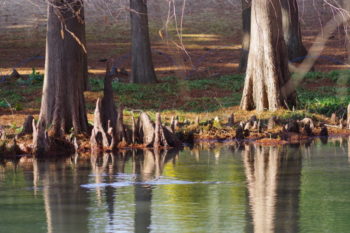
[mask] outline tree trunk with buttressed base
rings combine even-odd
[[[57,137],[63,136],[65,133],[69,133],[73,128],[75,133],[88,132],[88,126],[83,92],[86,86],[86,67],[85,30],[85,26],[82,1],[68,0],[63,1],[51,0],[48,9],[47,35],[46,48],[45,71],[45,77],[39,122],[45,122],[45,127],[49,129],[50,135]]]
[[[251,110],[255,109],[259,111],[268,110],[274,111],[280,108],[286,107],[287,104],[291,105],[295,105],[295,94],[294,87],[290,81],[290,75],[288,69],[288,59],[287,48],[284,40],[282,28],[282,22],[281,5],[279,0],[252,0],[251,25],[251,38],[257,38],[250,41],[250,50],[248,58],[248,62],[244,88],[241,103],[241,109],[246,110]]]

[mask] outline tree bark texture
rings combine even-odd
[[[302,38],[299,20],[299,14],[298,5],[296,0],[281,0],[282,20],[282,24],[284,36],[284,39],[288,49],[288,57],[290,61],[295,62],[302,61],[305,56],[307,55],[307,51],[302,42]]]
[[[131,32],[132,54],[132,62],[131,83],[154,83],[157,81],[155,73],[153,64],[150,44],[148,24],[147,0],[130,0],[131,18]]]
[[[251,38],[259,38],[250,41],[250,49],[244,88],[240,107],[244,110],[251,110],[255,109],[259,111],[268,110],[274,111],[285,106],[286,103],[295,104],[295,93],[294,88],[289,81],[290,77],[288,69],[288,63],[287,50],[283,36],[282,25],[281,5],[279,0],[261,0],[257,1],[252,1],[251,26]]]
[[[288,57],[290,61],[295,62],[300,62],[307,55],[307,51],[302,42],[302,38],[299,20],[299,12],[297,2],[296,0],[281,0],[282,14],[282,25],[284,36],[285,42],[287,46],[288,50]],[[246,70],[248,56],[249,52],[250,38],[251,10],[251,0],[242,0],[242,50],[239,69],[239,72],[244,73]]]
[[[50,127],[50,131],[55,136],[61,136],[74,128],[74,133],[87,132],[88,128],[83,92],[85,88],[86,78],[86,65],[85,41],[85,34],[84,18],[81,4],[77,3],[73,0],[68,0],[63,3],[56,0],[51,2],[48,7],[47,39],[46,44],[45,73],[43,92],[39,122],[46,122],[46,128]]]

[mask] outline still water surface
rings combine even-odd
[[[125,152],[114,155],[106,154],[101,157],[93,157],[88,161],[72,157],[64,160],[41,161],[32,159],[22,159],[16,162],[3,161],[0,167],[0,232],[8,233],[41,232],[77,233],[82,232],[253,232],[257,233],[274,232],[350,232],[350,139],[331,139],[327,144],[316,141],[306,145],[267,147],[252,145],[199,145],[179,152],[175,151],[156,153],[151,151]]]

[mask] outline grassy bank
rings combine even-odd
[[[222,109],[239,105],[244,82],[244,75],[227,75],[217,77],[197,79],[193,80],[182,80],[175,77],[170,77],[162,78],[158,84],[144,85],[127,83],[116,80],[113,83],[113,89],[115,93],[116,102],[124,105],[128,110],[136,109],[140,109],[148,111],[175,111],[187,113],[210,113],[218,111]],[[350,102],[350,71],[333,71],[328,73],[314,72],[308,73],[297,89],[298,97],[298,104],[295,109],[313,113],[323,114],[329,116],[334,112],[341,116],[345,114],[346,105]],[[35,71],[26,79],[8,79],[0,84],[0,106],[3,111],[10,110],[14,112],[28,110],[39,111],[41,96],[42,80],[43,76]],[[103,86],[103,78],[97,77],[89,78],[90,90],[86,94],[87,104],[87,108],[90,113],[93,111],[96,99],[102,94]]]

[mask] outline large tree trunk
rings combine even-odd
[[[39,121],[44,121],[47,127],[51,126],[49,134],[57,137],[69,132],[73,128],[76,133],[82,132],[86,132],[88,128],[83,92],[85,87],[86,77],[86,66],[85,35],[84,18],[81,4],[73,0],[66,0],[64,4],[57,0],[53,0],[49,5],[48,10],[47,37],[46,48],[45,71],[45,77],[43,89],[43,96],[41,106],[41,111]]]
[[[147,4],[147,0],[130,0],[131,16],[131,32],[132,54],[132,63],[131,82],[136,83],[154,83],[157,81],[152,60],[152,56],[151,52],[149,35],[148,22]]]
[[[298,8],[297,1],[295,0],[281,0],[282,12],[282,25],[283,29],[284,37],[288,50],[288,57],[290,61],[294,62],[298,62],[302,61],[305,56],[307,55],[307,51],[302,42],[301,30],[300,28]]]
[[[268,110],[276,110],[283,107],[287,103],[294,104],[295,98],[295,93],[290,85],[286,86],[290,77],[288,66],[287,49],[284,40],[282,30],[282,23],[281,6],[279,0],[261,0],[257,1],[252,1],[251,26],[251,38],[257,38],[250,41],[250,50],[248,58],[248,62],[244,89],[240,107],[244,110],[250,110],[255,109],[259,111]]]
[[[244,73],[246,71],[250,42],[250,29],[251,19],[250,21],[251,15],[251,0],[242,0],[242,46],[239,70],[240,73]]]
[[[284,35],[284,39],[288,49],[288,57],[290,61],[295,62],[300,62],[307,55],[307,51],[302,42],[301,30],[300,29],[299,17],[297,1],[295,0],[281,0],[282,14],[282,26]],[[251,0],[242,0],[242,49],[239,70],[242,73],[246,71],[248,55],[249,51],[250,39],[251,10]]]

